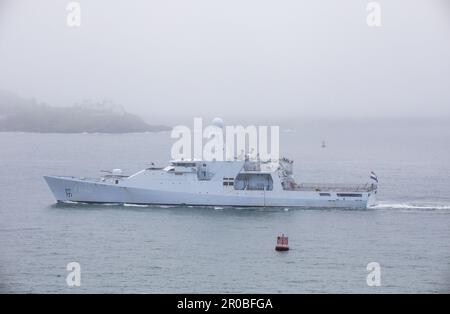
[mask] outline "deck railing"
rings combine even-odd
[[[337,192],[368,192],[373,191],[378,187],[374,184],[368,184],[370,183],[362,184],[344,184],[346,183],[339,184],[307,183],[298,184],[291,188],[286,189],[288,190],[303,191],[309,191],[326,192],[330,191]]]

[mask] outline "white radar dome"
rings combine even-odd
[[[222,128],[224,127],[224,121],[220,118],[217,117],[213,119],[212,124],[217,127]]]
[[[122,170],[120,169],[113,169],[112,172],[113,175],[122,175]]]

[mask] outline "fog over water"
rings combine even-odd
[[[111,2],[105,0],[81,1],[81,27],[67,27],[67,1],[42,1],[0,0],[0,88],[56,106],[67,106],[84,99],[100,100],[107,97],[151,122],[172,124],[197,116],[209,118],[220,116],[225,118],[246,117],[251,120],[255,118],[348,117],[398,117],[449,116],[450,40],[450,6],[446,0],[419,1],[413,0],[380,1],[382,27],[369,27],[366,22],[368,1],[302,1],[286,0],[279,2],[266,0],[226,1],[191,0]]]

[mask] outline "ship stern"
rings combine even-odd
[[[376,205],[377,205],[377,189],[376,187],[373,191],[369,192],[367,202],[367,208],[372,207]]]

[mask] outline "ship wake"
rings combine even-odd
[[[370,208],[379,209],[388,209],[409,210],[428,211],[437,210],[443,210],[445,211],[450,210],[450,204],[433,204],[401,203],[380,203]]]

